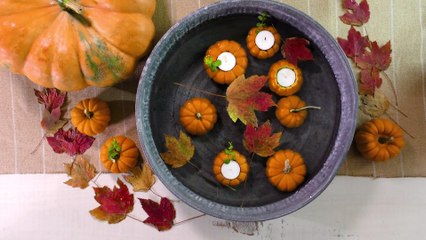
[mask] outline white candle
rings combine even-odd
[[[236,63],[236,59],[234,55],[232,53],[228,52],[222,52],[218,57],[217,59],[221,61],[221,65],[219,67],[220,70],[225,71],[229,71],[235,67]]]
[[[295,72],[291,69],[287,68],[283,68],[279,70],[277,74],[277,81],[280,86],[285,87],[289,87],[293,85],[296,81],[296,76]]]
[[[255,42],[258,48],[262,50],[267,50],[273,47],[275,40],[274,36],[271,32],[266,30],[262,30],[256,35]]]
[[[240,172],[240,168],[239,164],[235,161],[231,161],[228,163],[223,163],[221,167],[221,172],[224,178],[231,180],[236,178],[239,176]]]

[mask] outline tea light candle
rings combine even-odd
[[[228,163],[223,163],[221,167],[221,172],[224,178],[232,180],[233,179],[237,178],[239,175],[241,170],[239,164],[235,161],[231,161]]]
[[[288,68],[283,68],[279,70],[277,74],[277,83],[283,87],[289,87],[293,85],[296,81],[296,75],[294,71],[292,69]]]
[[[218,57],[217,59],[221,61],[221,65],[218,68],[223,71],[229,71],[233,69],[235,67],[236,63],[236,59],[234,55],[232,53],[228,52],[222,52]]]
[[[256,35],[255,42],[258,48],[262,50],[267,50],[273,47],[275,40],[274,36],[271,32],[266,30],[262,30]]]

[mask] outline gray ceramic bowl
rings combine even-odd
[[[334,177],[349,147],[353,137],[357,110],[357,100],[356,85],[352,72],[344,54],[331,35],[312,19],[296,9],[273,1],[261,0],[232,0],[221,2],[198,10],[172,27],[157,44],[147,61],[138,86],[136,109],[137,128],[144,156],[161,182],[175,195],[189,205],[198,210],[223,219],[242,221],[252,221],[272,219],[288,214],[304,206],[315,198],[324,190]],[[256,113],[260,122],[270,119],[275,132],[280,131],[284,132],[278,149],[290,148],[301,153],[305,160],[308,169],[305,182],[294,192],[284,193],[277,190],[269,183],[265,175],[265,158],[255,157],[251,164],[251,170],[246,183],[233,190],[217,183],[212,173],[212,163],[215,155],[224,148],[228,141],[232,140],[237,150],[249,157],[242,145],[242,137],[245,127],[239,122],[233,124],[226,112],[226,100],[174,85],[172,81],[219,94],[224,94],[227,87],[216,84],[208,77],[203,68],[202,62],[206,49],[218,40],[229,39],[238,41],[245,47],[245,38],[250,28],[256,25],[258,13],[267,11],[274,18],[274,25],[284,39],[288,37],[304,37],[310,41],[314,60],[300,63],[305,81],[297,95],[311,105],[322,106],[320,111],[310,111],[304,125],[295,129],[286,129],[275,120],[273,107],[270,111]],[[192,163],[178,169],[173,169],[166,165],[158,154],[165,151],[164,134],[178,136],[181,127],[178,114],[180,106],[187,100],[196,96],[208,97],[218,109],[218,121],[213,130],[204,136],[193,136],[192,141],[196,149]],[[279,53],[269,60],[257,60],[249,55],[249,64],[246,75],[249,76],[253,74],[266,75],[272,63],[283,58]],[[263,91],[270,91],[266,86]]]

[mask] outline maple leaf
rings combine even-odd
[[[87,149],[91,147],[95,139],[95,138],[91,137],[79,132],[76,128],[72,128],[66,131],[61,128],[55,133],[53,137],[46,137],[49,144],[56,153],[66,153],[72,156],[83,154]]]
[[[130,170],[132,174],[133,175],[126,176],[124,177],[128,183],[129,182],[133,187],[133,192],[141,191],[145,192],[149,191],[156,181],[151,169],[147,163],[145,163],[144,165],[143,163],[143,168],[137,167],[133,168]]]
[[[272,134],[272,128],[269,120],[262,125],[256,129],[252,124],[247,125],[246,129],[244,133],[243,145],[249,152],[253,152],[262,157],[265,157],[273,155],[275,153],[274,148],[278,147],[280,143],[280,139],[282,135],[282,132]]]
[[[360,103],[361,103],[359,107],[362,112],[366,114],[372,118],[376,118],[380,117],[386,113],[388,109],[390,104],[387,98],[382,92],[378,90],[379,91],[375,91],[374,95],[367,94],[360,97]]]
[[[382,80],[380,76],[380,71],[374,67],[370,69],[362,69],[360,73],[359,90],[360,93],[374,95],[376,89],[380,87],[382,83]]]
[[[60,108],[64,105],[66,101],[67,93],[54,88],[47,88],[43,90],[45,91],[41,91],[34,89],[34,92],[37,98],[38,102],[38,103],[43,104],[45,108],[49,111],[51,111],[56,108]]]
[[[368,37],[366,36],[362,36],[360,32],[358,31],[353,27],[352,26],[348,32],[347,40],[341,38],[337,38],[337,41],[344,51],[347,57],[351,58],[355,58],[360,56],[364,54],[366,52],[366,48],[368,47],[370,43]]]
[[[174,168],[178,168],[184,166],[187,162],[191,160],[193,156],[196,148],[192,145],[190,137],[181,131],[180,132],[179,140],[172,136],[165,135],[165,137],[167,152],[161,153],[160,154],[165,163],[170,165]]]
[[[48,133],[54,133],[64,126],[68,121],[68,120],[62,118],[64,110],[66,103],[67,93],[53,88],[47,88],[42,91],[37,91],[39,90],[33,89],[39,103],[44,105],[44,109],[41,124],[42,128]]]
[[[160,231],[168,230],[174,225],[173,221],[176,216],[175,208],[171,202],[168,198],[162,197],[159,203],[153,201],[149,199],[139,199],[143,209],[148,214],[148,218],[143,221],[144,223],[153,225],[155,227]]]
[[[377,42],[375,40],[374,42],[370,42],[369,51],[367,51],[362,55],[356,58],[355,61],[357,66],[362,69],[370,69],[374,67],[375,68],[383,71],[387,69],[390,65],[391,61],[391,44],[389,40],[384,46],[380,47],[379,47]]]
[[[117,183],[118,187],[114,186],[113,190],[105,186],[101,188],[99,187],[94,187],[95,195],[95,199],[100,205],[100,206],[90,211],[91,215],[99,220],[104,221],[108,221],[109,224],[117,223],[125,219],[128,213],[129,213],[133,210],[134,200],[133,194],[130,194],[128,189],[126,185],[119,179],[117,179]]]
[[[343,3],[343,7],[345,11],[343,15],[339,17],[344,24],[355,26],[360,26],[364,24],[365,23],[367,23],[370,17],[369,5],[367,1],[366,0],[362,0],[359,5],[355,0],[344,0]]]
[[[265,84],[267,80],[267,76],[260,76],[254,75],[246,79],[243,75],[234,80],[228,87],[226,93],[226,97],[228,104],[227,111],[231,119],[235,122],[239,119],[244,125],[251,124],[257,128],[257,119],[254,111],[267,111],[269,107],[277,105],[272,99],[272,95],[259,91]]]
[[[87,159],[80,155],[81,156],[77,156],[74,162],[69,164],[64,164],[65,171],[67,175],[71,177],[70,179],[65,182],[64,183],[71,186],[75,188],[78,187],[82,189],[85,189],[89,184],[90,180],[94,178],[96,175],[96,170],[95,168]]]
[[[291,37],[293,38],[287,38],[284,43],[282,47],[281,52],[284,58],[285,58],[291,63],[295,65],[297,65],[298,60],[299,61],[303,61],[312,60],[313,56],[310,50],[310,49],[306,47],[310,44],[309,41],[303,38]]]

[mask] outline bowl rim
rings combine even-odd
[[[349,63],[344,53],[334,38],[318,23],[306,14],[290,6],[279,2],[267,0],[229,0],[215,3],[199,9],[181,20],[174,25],[166,32],[153,49],[144,66],[138,85],[135,108],[137,130],[143,156],[151,167],[154,173],[170,192],[190,206],[200,211],[219,218],[235,221],[260,221],[278,218],[296,211],[312,201],[322,193],[331,182],[339,169],[351,144],[355,131],[358,102],[356,81]],[[149,109],[152,86],[157,72],[163,57],[181,37],[199,25],[207,21],[232,14],[256,14],[262,11],[266,11],[275,19],[293,26],[314,42],[329,63],[336,80],[340,95],[341,106],[339,124],[335,137],[335,144],[331,147],[329,155],[318,173],[290,196],[279,201],[261,206],[241,207],[226,205],[212,201],[197,194],[176,179],[161,158],[154,142],[150,125],[150,114]]]

